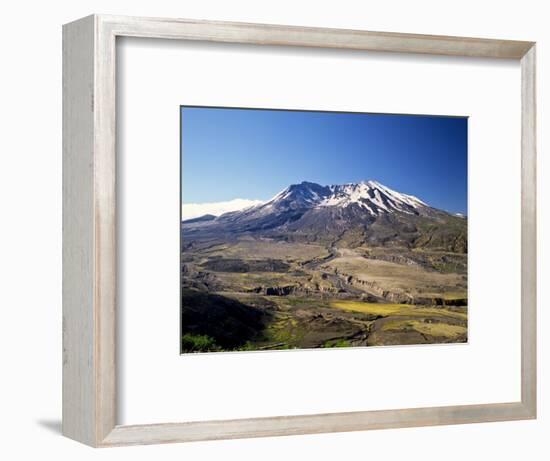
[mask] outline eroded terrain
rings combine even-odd
[[[286,239],[243,236],[239,237],[193,239],[182,242],[182,352],[258,350],[467,342],[467,254],[428,248],[369,246],[365,243],[355,246],[347,240],[328,242],[299,242]]]

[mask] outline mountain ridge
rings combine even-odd
[[[182,222],[182,229],[191,237],[199,234],[250,235],[291,240],[334,242],[347,239],[349,244],[354,246],[365,244],[379,246],[393,245],[410,247],[425,246],[440,248],[444,250],[466,252],[467,218],[455,216],[445,211],[432,207],[417,197],[396,191],[374,180],[324,186],[306,181],[290,185],[266,202],[237,211],[225,213],[213,219],[196,219]]]

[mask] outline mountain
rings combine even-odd
[[[411,248],[427,247],[462,253],[467,252],[467,219],[432,207],[416,197],[393,190],[376,181],[368,181],[358,183],[324,186],[309,181],[291,185],[266,202],[240,211],[226,213],[216,218],[204,217],[182,222],[183,237],[192,240],[196,238],[219,236],[236,237],[243,235],[301,241],[329,243],[338,241],[340,246],[345,245],[352,247],[364,245],[379,246],[405,246]]]
[[[210,221],[216,219],[216,216],[211,214],[206,214],[199,217],[193,218],[183,221],[184,223],[189,224],[204,222]]]

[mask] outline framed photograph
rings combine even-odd
[[[182,200],[181,256],[182,260],[181,352],[245,351],[420,344],[467,343],[467,117],[453,117],[182,106],[181,110]],[[395,190],[374,179],[365,178],[368,174],[416,193],[426,200]]]
[[[91,16],[63,26],[64,133],[63,160],[63,434],[94,447],[529,419],[536,418],[536,210],[535,43],[531,42],[187,20]]]

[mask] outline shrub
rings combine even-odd
[[[181,342],[181,348],[182,352],[199,352],[216,351],[221,349],[216,343],[214,339],[209,336],[205,335],[198,335],[187,333],[182,335]]]

